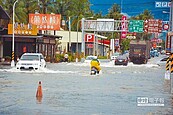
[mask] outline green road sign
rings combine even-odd
[[[128,28],[129,32],[140,32],[138,33],[145,31],[143,30],[144,20],[130,20],[129,23]]]

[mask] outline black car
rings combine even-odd
[[[122,55],[118,56],[115,60],[115,65],[123,65],[127,66],[128,62],[128,57],[125,55]]]

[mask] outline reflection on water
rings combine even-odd
[[[37,97],[36,95],[37,104],[41,104],[42,102],[42,97]]]
[[[124,66],[116,66],[111,64],[113,63],[109,62],[107,63],[101,63],[102,70],[102,74],[95,76],[91,76],[89,70],[89,65],[82,63],[71,63],[49,64],[47,68],[37,71],[18,71],[15,69],[0,69],[1,74],[0,77],[0,114],[5,114],[22,115],[28,113],[34,115],[77,115],[120,115],[118,114],[127,115],[157,115],[165,113],[171,106],[168,102],[170,102],[169,97],[170,85],[169,81],[164,80],[164,70],[157,66],[153,64],[140,65],[136,65],[129,63],[128,67]],[[137,103],[136,101],[137,97],[144,97],[142,96],[151,97],[161,97],[165,99],[165,107],[137,107]],[[37,89],[37,85],[38,81],[41,81],[45,84],[42,84],[43,88],[43,98],[37,98],[35,95]]]
[[[171,91],[171,86],[170,88],[171,84],[171,81],[169,80],[164,80],[164,92],[170,93]]]

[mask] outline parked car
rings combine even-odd
[[[166,54],[165,50],[162,50],[160,53],[163,55],[164,54]]]
[[[159,52],[156,50],[151,50],[150,53],[150,57],[159,57]]]
[[[119,52],[115,52],[111,57],[111,61],[116,59],[120,54]]]
[[[42,54],[40,53],[24,53],[19,60],[16,65],[16,68],[21,70],[22,69],[29,69],[38,70],[38,69],[46,67],[46,63]]]
[[[160,60],[156,62],[157,65],[162,66],[166,66],[166,62],[169,57],[170,56],[166,56],[160,59]]]
[[[97,56],[87,56],[84,62],[86,63],[90,63],[93,59],[97,59]]]
[[[128,57],[124,55],[119,55],[115,60],[114,64],[117,65],[123,65],[127,66],[128,64]]]

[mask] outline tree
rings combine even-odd
[[[21,0],[22,1],[18,1],[15,6],[15,22],[20,22],[18,23],[22,22],[27,23],[27,16],[25,6],[25,1]],[[13,8],[14,2],[17,0],[7,0],[3,1],[5,0],[0,0],[0,2],[2,6],[4,9],[4,11],[5,9],[11,18],[10,21],[11,24],[12,22],[13,12]]]
[[[121,19],[122,15],[120,12],[121,9],[119,5],[115,4],[112,4],[114,5],[110,8],[108,13],[106,17],[116,19],[114,20],[118,20]]]
[[[121,49],[123,53],[125,50],[129,50],[130,44],[129,46],[130,42],[130,39],[123,39],[121,43]]]

